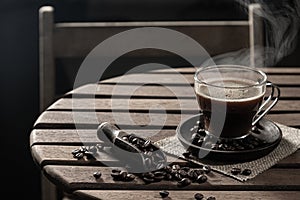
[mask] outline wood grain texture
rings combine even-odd
[[[109,151],[98,151],[95,155],[95,159],[88,159],[85,157],[82,159],[75,159],[71,153],[74,149],[78,149],[82,145],[74,145],[76,144],[66,146],[57,144],[53,144],[51,145],[35,145],[31,147],[31,150],[35,156],[37,162],[41,166],[58,164],[61,165],[85,165],[104,166],[103,162],[106,163],[116,165],[118,164],[118,160],[113,158],[107,152]],[[276,168],[287,167],[292,168],[290,167],[300,168],[300,149],[298,151],[284,159],[278,162],[274,167]],[[179,162],[178,158],[173,157],[168,155],[168,162],[170,163],[175,162]],[[180,161],[181,163],[185,161]]]
[[[216,172],[211,172],[208,176],[208,181],[202,184],[194,183],[186,187],[182,188],[178,186],[176,181],[162,181],[149,184],[145,184],[141,179],[137,178],[133,182],[114,181],[111,176],[111,168],[98,166],[70,166],[48,165],[44,167],[46,177],[48,177],[57,185],[71,191],[79,189],[122,189],[147,190],[160,189],[162,188],[170,190],[245,190],[259,190],[263,188],[265,190],[300,190],[300,169],[287,170],[283,169],[272,168],[252,179],[245,182],[241,182]],[[102,175],[100,179],[95,179],[92,174],[96,171],[101,171]],[[289,177],[294,177],[292,182]]]
[[[150,110],[154,110],[161,111],[159,110],[173,111],[177,111],[177,113],[196,113],[199,109],[199,107],[196,99],[141,99],[119,98],[95,98],[97,99],[89,98],[78,99],[76,98],[72,99],[68,98],[62,98],[57,101],[48,108],[48,110],[91,110],[104,111],[121,110],[125,112],[129,110],[134,112],[135,111],[142,111],[147,112]],[[300,112],[300,105],[297,100],[280,100],[271,111],[281,111]]]
[[[182,190],[179,191],[175,190],[168,190],[169,194],[168,198],[163,198],[170,200],[193,200],[196,193],[200,193],[204,195],[204,200],[211,196],[215,196],[217,200],[221,199],[230,200],[282,200],[284,199],[295,200],[299,199],[300,193],[299,191],[216,191],[208,190],[210,191],[196,190],[190,190],[186,191]],[[135,198],[147,200],[161,199],[159,192],[165,188],[161,188],[161,190],[142,190],[144,191],[138,190],[78,190],[73,193],[80,198],[84,199],[88,198],[89,199],[114,200],[118,200],[122,199],[127,200]]]
[[[193,84],[194,82],[193,75],[191,74],[160,74],[162,73],[157,74],[153,74],[149,73],[150,74],[129,74],[125,76],[116,77],[101,81],[103,82],[101,83],[112,84],[135,84],[139,85],[148,84],[152,84],[173,85],[186,85]],[[291,86],[289,85],[299,86],[300,75],[296,75],[293,74],[289,75],[270,75],[268,76],[268,80],[280,86]]]
[[[132,113],[114,112],[115,118],[112,112],[95,112],[94,114],[91,112],[77,112],[78,117],[76,121],[76,127],[84,129],[85,128],[89,128],[96,129],[101,122],[107,121],[111,123],[116,123],[116,120],[118,125],[130,126],[138,128],[146,127],[149,123],[149,113]],[[74,128],[75,126],[73,115],[75,113],[71,111],[44,111],[36,121],[33,128]],[[170,114],[168,115],[156,113],[151,113],[151,116],[156,120],[152,122],[152,126],[149,126],[148,128],[160,126],[164,125],[166,127],[176,128],[180,121],[192,116],[194,114]],[[288,113],[284,114],[270,114],[266,116],[270,120],[289,126],[295,127],[300,126],[300,113]],[[160,121],[165,119],[166,116],[166,121],[164,122]],[[133,121],[129,120],[131,116]],[[96,114],[96,117],[93,115]]]
[[[129,98],[127,97],[135,98],[139,97],[144,99],[151,98],[161,98],[159,99],[168,98],[189,98],[194,99],[195,95],[193,89],[180,86],[156,86],[146,85],[138,87],[135,85],[122,85],[89,84],[82,86],[73,90],[66,94],[66,96],[77,98],[87,98],[91,97],[104,98],[110,97],[121,98]],[[300,87],[281,87],[281,98],[288,99],[300,98]]]
[[[110,150],[110,147],[104,147],[104,150],[99,150],[95,155],[94,153],[94,158],[87,158],[85,155],[83,158],[79,159],[73,157],[72,151],[81,147],[83,145],[76,145],[78,146],[72,145],[68,146],[56,145],[34,145],[31,150],[33,154],[36,159],[35,161],[41,166],[52,165],[73,165],[75,166],[80,165],[103,166],[122,166],[119,160],[115,158],[109,154]],[[168,163],[186,163],[185,161],[176,157],[171,156],[167,156]],[[88,147],[90,145],[84,145]]]
[[[62,128],[75,127],[75,121],[77,127],[84,128],[97,128],[100,123],[106,121],[115,124],[127,126],[131,126],[143,128],[147,128],[146,126],[149,125],[148,129],[153,126],[156,127],[166,126],[170,126],[174,127],[178,125],[180,121],[192,116],[192,114],[173,114],[167,115],[163,113],[151,113],[149,116],[149,113],[141,113],[109,112],[77,112],[77,113],[70,111],[47,111],[42,113],[37,120],[34,126],[36,128],[51,128],[60,127]],[[150,116],[153,120],[150,125]],[[77,116],[76,118],[73,116]]]
[[[74,129],[35,129],[31,132],[30,139],[30,146],[37,145],[50,145],[48,144],[65,145],[71,144],[76,145],[84,143],[82,142],[89,143],[97,143],[98,141],[96,134],[94,129],[87,130],[81,129],[80,130]],[[175,135],[175,129],[137,129],[128,129],[124,128],[123,130],[131,134],[135,134],[141,137],[147,138],[154,142],[166,137],[170,136]]]

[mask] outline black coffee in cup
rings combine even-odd
[[[237,138],[242,137],[248,134],[252,127],[252,121],[262,103],[265,91],[261,86],[257,87],[252,86],[258,83],[251,80],[245,79],[231,79],[210,80],[207,84],[201,85],[197,85],[198,88],[195,88],[195,92],[200,109],[204,116],[204,121],[205,128],[209,133],[222,138]],[[212,113],[213,111],[215,116],[226,116],[219,120],[211,121]],[[219,131],[215,130],[216,124],[213,123],[224,123],[223,128]]]

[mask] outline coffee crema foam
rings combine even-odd
[[[209,86],[200,84],[199,83],[198,88],[195,88],[198,95],[214,100],[224,101],[229,102],[238,102],[247,101],[259,98],[264,95],[265,91],[264,87],[262,86],[253,87],[254,84],[255,86],[258,82],[253,81],[244,79],[225,79],[223,80],[212,80],[208,82]]]

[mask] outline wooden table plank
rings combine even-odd
[[[202,184],[196,183],[192,183],[191,185],[184,187],[178,187],[177,182],[175,181],[162,181],[149,184],[145,184],[141,179],[137,178],[130,182],[114,181],[111,176],[111,168],[98,166],[80,166],[48,165],[44,167],[45,175],[51,179],[54,183],[71,191],[81,189],[81,190],[88,189],[109,189],[113,190],[116,189],[153,190],[163,188],[169,190],[234,190],[262,190],[260,189],[269,190],[300,190],[300,169],[286,170],[284,169],[272,168],[259,175],[252,179],[245,182],[241,182],[221,174],[214,172],[208,173],[208,181]],[[92,176],[95,171],[99,171],[103,174],[99,180]],[[294,177],[292,182],[290,177]]]
[[[96,96],[101,97],[112,97],[110,96],[117,97],[132,97],[130,98],[138,97],[146,99],[153,98],[190,98],[194,99],[195,95],[192,88],[186,90],[186,87],[178,86],[150,86],[152,85],[138,87],[135,85],[121,85],[97,84],[89,84],[82,86],[71,91],[65,96],[70,96],[74,94],[73,98],[83,97],[87,98]],[[300,87],[281,87],[281,97],[285,98],[300,98]],[[112,95],[117,86],[117,94]]]
[[[41,166],[58,164],[71,165],[92,165],[96,166],[100,163],[108,163],[112,164],[117,165],[117,160],[111,157],[104,151],[98,151],[95,156],[96,160],[92,159],[88,159],[84,157],[83,159],[78,159],[74,158],[71,152],[75,149],[79,149],[81,145],[75,145],[75,144],[67,146],[55,144],[50,145],[34,145],[31,150],[35,156],[33,157],[37,158],[36,161]],[[274,167],[278,168],[283,167],[296,167],[300,168],[300,149],[293,154],[282,160],[277,163]],[[175,162],[179,162],[177,158],[170,156],[167,157],[169,163]],[[185,161],[180,161],[181,163]],[[102,166],[104,164],[99,164]]]
[[[189,74],[127,74],[129,75],[116,77],[101,81],[101,83],[112,84],[136,84],[140,85],[147,84],[153,84],[174,85],[189,85],[194,83],[193,75]],[[300,81],[300,75],[296,75],[293,74],[289,75],[268,75],[268,80],[280,86],[291,85],[295,85],[299,86],[300,84],[299,79]]]
[[[97,109],[97,111],[125,110],[136,111],[142,111],[147,112],[150,110],[154,110],[161,111],[159,110],[173,111],[177,111],[177,113],[184,112],[192,113],[196,113],[199,109],[199,107],[196,99],[131,99],[117,98],[113,99],[109,98],[95,98],[97,99],[88,98],[78,99],[62,98],[57,101],[48,108],[48,110],[80,110],[85,111]],[[280,100],[271,111],[283,111],[300,112],[300,105],[297,100]]]
[[[115,124],[127,126],[146,127],[150,122],[149,113],[140,113],[110,112],[77,112],[79,119],[76,120],[76,126],[84,128],[97,128],[100,123],[106,121]],[[75,112],[69,111],[44,111],[36,121],[34,128],[48,128],[63,127],[67,128],[74,127],[74,120],[73,116]],[[151,113],[151,118],[155,119],[152,123],[153,126],[157,126],[161,127],[162,125],[174,127],[178,125],[180,121],[192,116],[192,114],[175,114],[169,115],[158,113]],[[96,120],[93,114],[96,114],[97,119]],[[131,116],[132,120],[128,118]],[[117,120],[120,123],[116,123]]]
[[[59,145],[78,144],[82,144],[82,142],[89,143],[97,143],[98,140],[94,130],[89,130],[63,129],[35,129],[31,132],[30,139],[30,146],[37,145],[45,145],[54,144]],[[128,129],[124,128],[123,130],[126,132],[136,134],[142,137],[149,139],[154,142],[166,137],[170,136],[175,135],[175,129],[161,129],[163,130],[155,129],[144,129],[140,130],[132,129]]]
[[[204,199],[203,200],[209,198],[207,197],[214,196],[218,200],[255,200],[253,199],[260,200],[258,199],[265,200],[281,200],[285,199],[294,200],[298,200],[300,195],[300,191],[213,191],[191,190],[187,191],[181,190],[180,191],[174,190],[169,190],[169,198],[164,199],[181,200],[193,200],[196,193],[200,193],[204,195]],[[159,192],[160,190],[150,191],[146,190],[141,191],[139,190],[79,190],[74,192],[75,195],[81,198],[86,199],[84,198],[107,200],[121,200],[119,199],[127,200],[135,198],[148,200],[157,199],[161,199]],[[162,191],[165,188],[161,188]]]
[[[74,128],[73,112],[69,111],[44,111],[36,121],[33,128]],[[76,121],[78,128],[97,128],[100,123],[104,121],[107,121],[111,123],[115,123],[114,115],[110,112],[95,112],[96,116],[98,117],[98,121],[96,123],[93,116],[91,116],[91,112],[78,112],[77,114],[82,117]],[[130,115],[135,121],[137,125],[132,124],[128,119],[128,113],[117,112],[113,114],[118,114],[118,117],[123,120],[121,123],[117,123],[118,125],[133,126],[139,127],[148,125],[149,121],[149,113],[130,113]],[[286,114],[271,114],[267,115],[267,118],[273,121],[289,126],[296,127],[300,126],[300,113],[288,113]],[[181,119],[185,119],[194,115],[190,114],[171,114],[167,116],[167,119],[164,124],[166,126],[170,126],[174,128],[180,123]],[[159,119],[163,119],[164,114],[152,113],[153,118]],[[157,121],[153,122],[153,125],[161,126],[161,121]]]
[[[63,146],[61,145],[33,145],[31,150],[34,156],[35,160],[40,166],[53,165],[75,165],[73,166],[82,165],[105,166],[120,166],[120,163],[118,159],[114,158],[105,150],[110,148],[108,147],[104,147],[104,150],[98,151],[94,156],[94,158],[90,158],[85,157],[78,159],[73,157],[72,151],[81,147],[82,145]],[[183,160],[172,156],[167,155],[167,159],[169,163],[187,163]]]

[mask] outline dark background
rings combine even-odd
[[[1,154],[2,152],[0,179],[4,186],[1,187],[3,196],[6,192],[13,197],[27,199],[40,199],[40,183],[39,170],[33,161],[30,153],[29,142],[29,137],[32,125],[37,118],[39,113],[38,90],[38,8],[43,5],[51,5],[55,6],[55,21],[137,21],[160,20],[220,20],[243,19],[247,16],[234,1],[224,0],[207,1],[189,0],[114,0],[89,1],[79,0],[66,0],[48,1],[26,0],[0,0],[0,73],[1,77],[0,81],[1,93]],[[282,66],[300,66],[300,59],[297,58],[300,54],[300,48],[298,44],[296,49],[289,55],[285,57],[275,65]]]

